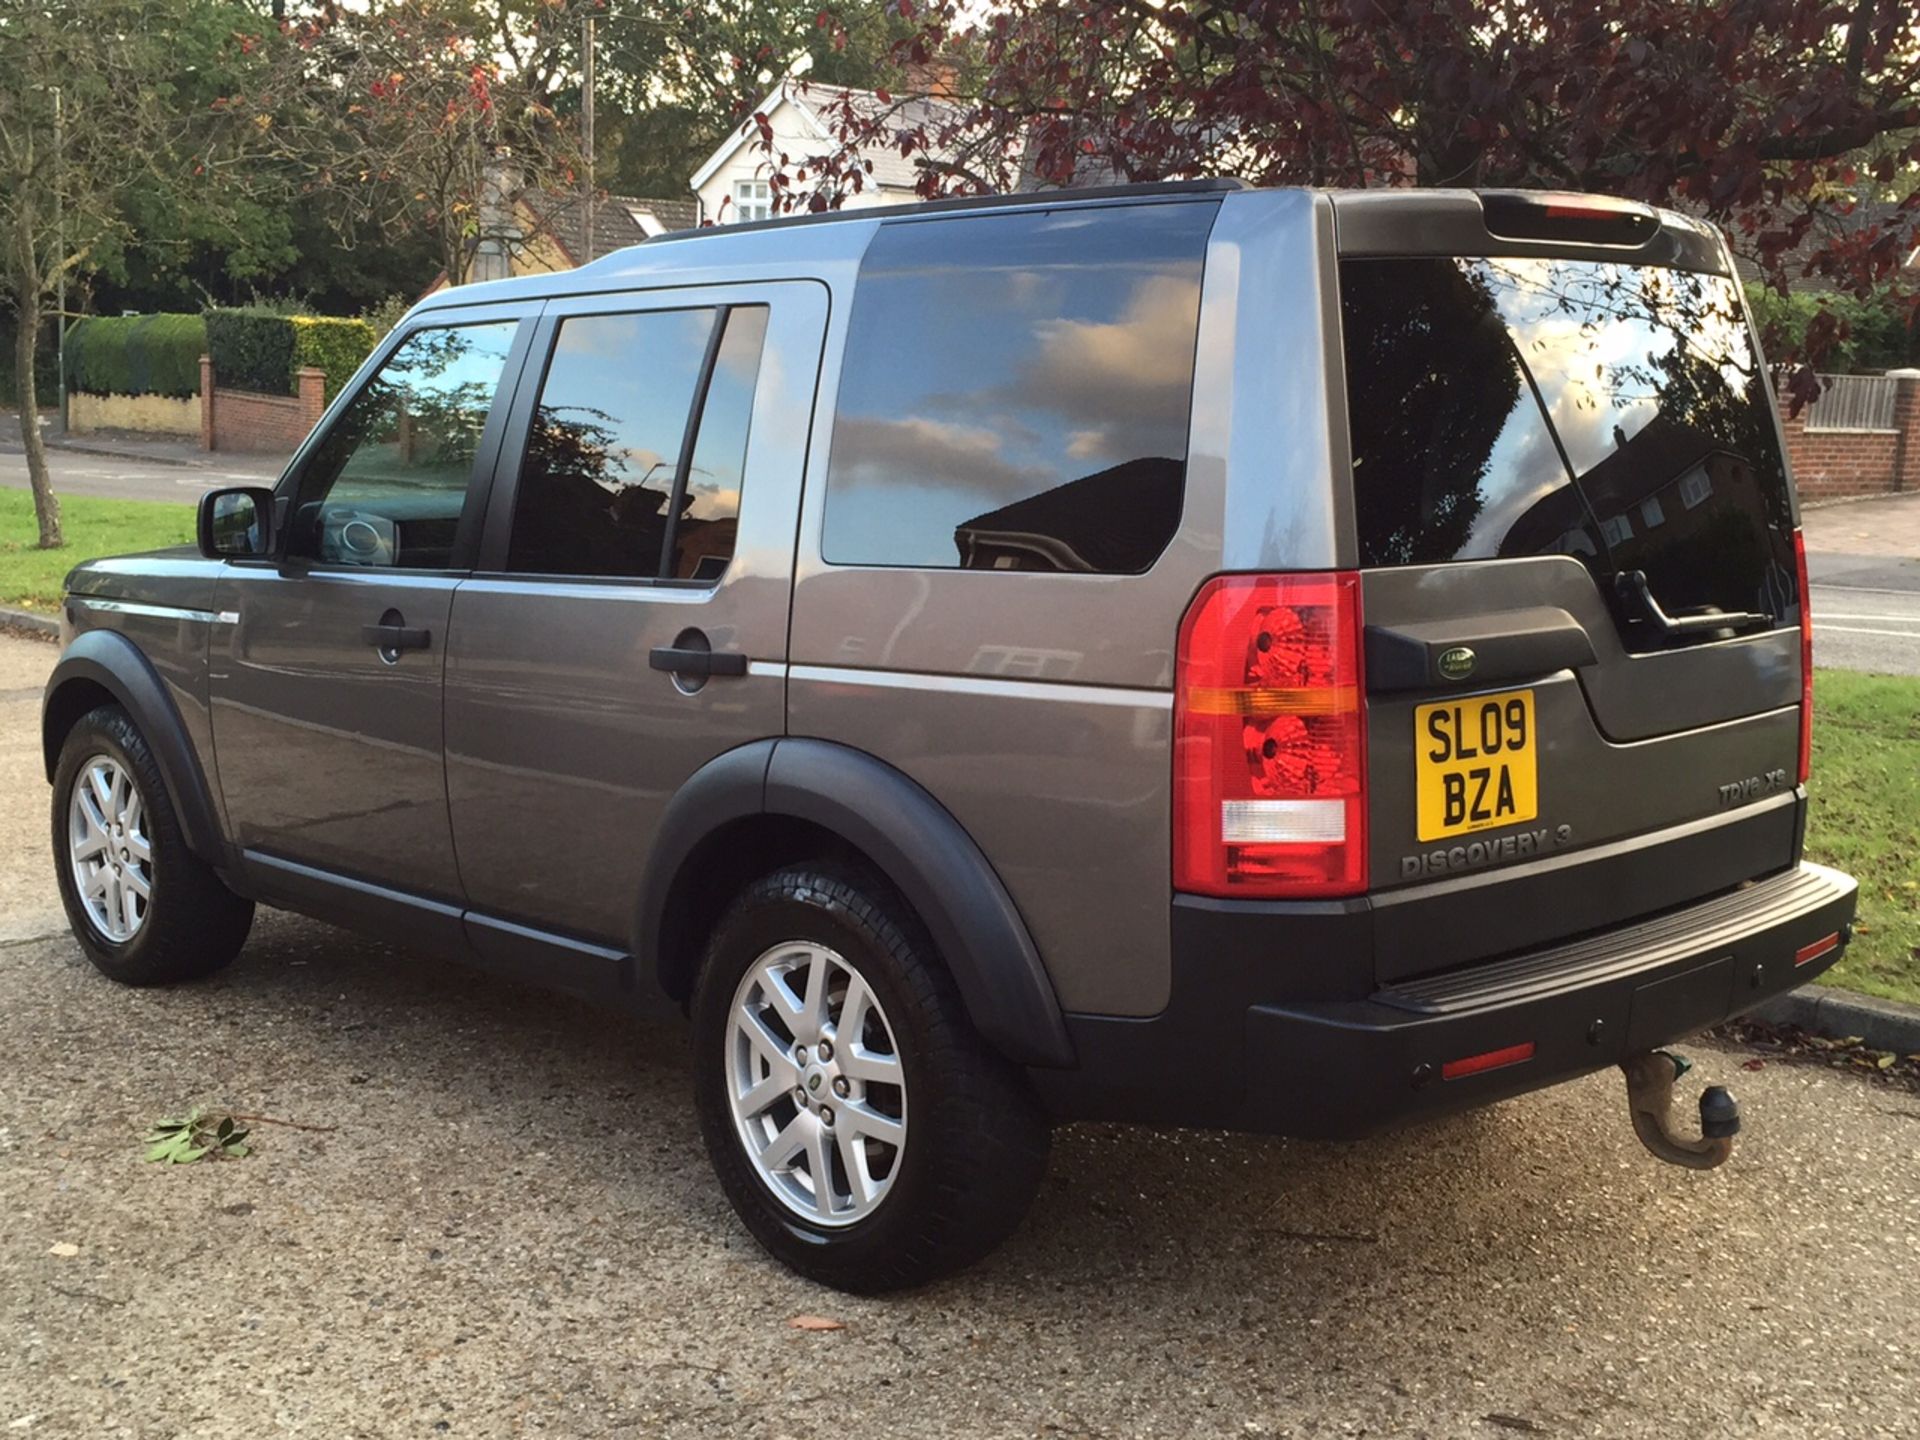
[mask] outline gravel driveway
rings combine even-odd
[[[170,991],[121,991],[94,975],[67,937],[22,938],[46,918],[45,787],[31,761],[35,709],[19,676],[53,658],[5,640],[0,649],[0,891],[13,938],[0,943],[0,1431],[35,1436],[1115,1436],[1912,1435],[1920,1372],[1920,1096],[1820,1069],[1776,1062],[1742,1074],[1743,1052],[1694,1046],[1704,1076],[1736,1084],[1749,1129],[1730,1167],[1704,1176],[1657,1166],[1631,1138],[1616,1077],[1606,1074],[1492,1110],[1351,1147],[1081,1126],[1062,1133],[1035,1215],[1003,1250],[976,1271],[908,1297],[856,1301],[810,1287],[761,1258],[718,1195],[699,1147],[679,1026],[631,1020],[269,913],[239,963],[213,982]],[[257,1123],[249,1159],[169,1168],[141,1162],[144,1127],[194,1102],[325,1129]],[[840,1330],[795,1329],[803,1314],[840,1322]]]

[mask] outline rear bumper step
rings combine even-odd
[[[1286,923],[1270,924],[1271,947],[1263,958],[1182,956],[1190,972],[1163,1015],[1133,1022],[1069,1016],[1080,1069],[1036,1077],[1060,1114],[1208,1126],[1323,1138],[1353,1138],[1417,1118],[1484,1104],[1605,1067],[1741,1013],[1809,980],[1841,958],[1851,931],[1857,888],[1850,876],[1805,863],[1739,889],[1657,917],[1503,960],[1382,987],[1364,999],[1292,1002],[1281,999],[1293,941]],[[1344,928],[1329,914],[1309,917],[1330,941]]]

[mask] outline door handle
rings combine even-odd
[[[689,677],[740,676],[747,674],[748,656],[732,652],[714,652],[708,648],[677,644],[655,647],[649,653],[649,664],[652,669]]]
[[[416,649],[426,649],[430,647],[430,630],[423,628],[409,627],[398,624],[382,624],[362,626],[362,637],[364,642],[384,652],[397,652]]]

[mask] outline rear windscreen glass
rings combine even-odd
[[[1626,264],[1554,259],[1421,257],[1343,261],[1341,287],[1357,517],[1363,565],[1388,566],[1563,553],[1582,559],[1616,600],[1616,576],[1641,571],[1648,592],[1669,617],[1738,610],[1783,624],[1796,621],[1791,508],[1766,383],[1732,279]],[[1622,600],[1623,630],[1634,649],[1671,642]]]

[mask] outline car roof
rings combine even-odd
[[[502,302],[558,299],[669,284],[699,285],[723,280],[768,280],[825,275],[857,264],[878,224],[934,216],[960,217],[974,213],[1214,197],[1250,188],[1241,180],[1213,179],[1019,193],[783,216],[767,220],[670,232],[617,251],[576,269],[450,287],[425,298],[417,308],[422,312]]]

